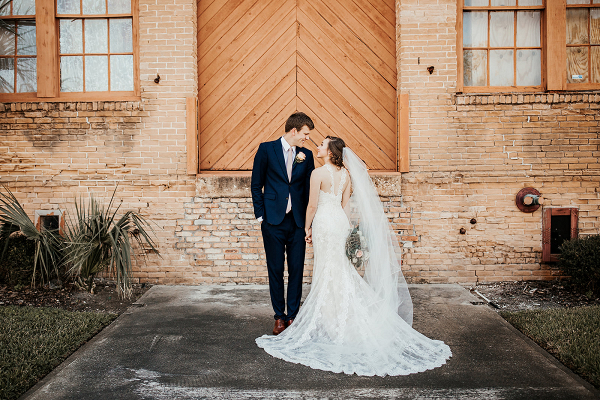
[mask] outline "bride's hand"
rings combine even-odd
[[[310,244],[311,242],[312,244],[312,228],[308,228],[306,229],[305,230],[306,235],[305,237],[305,241]]]

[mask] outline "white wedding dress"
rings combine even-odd
[[[314,252],[314,263],[311,289],[293,324],[277,336],[265,335],[256,339],[256,343],[272,356],[291,362],[305,365],[315,369],[368,376],[405,375],[442,366],[451,355],[449,347],[441,341],[431,340],[413,329],[393,308],[381,302],[375,292],[358,273],[345,255],[345,243],[351,225],[341,203],[343,190],[348,172],[343,168],[334,174],[339,182],[335,191],[333,168],[326,164],[331,176],[332,185],[330,193],[320,190],[317,210],[312,225],[312,232]]]

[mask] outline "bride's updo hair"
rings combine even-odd
[[[342,138],[331,136],[325,137],[330,140],[328,144],[328,149],[331,154],[330,159],[331,163],[339,168],[343,167],[343,151],[344,147],[346,147],[345,143]]]

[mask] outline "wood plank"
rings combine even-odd
[[[198,102],[196,97],[188,97],[186,100],[186,142],[187,164],[187,173],[190,175],[194,175],[198,173],[198,158],[199,154],[198,147],[198,129],[197,106]]]
[[[202,103],[201,109],[202,115],[214,105],[218,98],[230,89],[232,85],[251,69],[258,60],[279,40],[280,36],[291,34],[291,38],[295,38],[295,11],[292,7],[287,15],[280,17],[279,11],[286,11],[283,9],[279,10],[260,30],[251,40],[233,55],[228,58],[226,63],[221,67],[216,69],[217,64],[212,65],[204,72],[200,74],[199,97]]]
[[[295,60],[293,56],[285,62],[273,73],[265,74],[269,78],[265,80],[263,84],[251,94],[241,107],[238,107],[235,111],[218,130],[207,133],[202,132],[203,136],[208,137],[206,141],[202,140],[202,153],[212,160],[209,164],[213,166],[215,157],[210,157],[214,153],[219,154],[219,158],[230,149],[235,142],[245,135],[251,125],[250,121],[258,115],[260,116],[275,100],[279,98],[288,87],[293,86],[295,91],[296,74],[295,67]],[[239,124],[246,125],[237,130],[236,128]],[[244,135],[239,134],[244,131]]]
[[[387,160],[390,164],[394,163],[389,158],[364,132],[360,131],[356,125],[352,126],[352,122],[348,117],[338,115],[339,122],[331,113],[340,114],[335,110],[322,104],[322,100],[326,99],[326,96],[321,96],[314,92],[307,90],[302,84],[298,84],[298,91],[299,103],[305,105],[315,116],[315,127],[317,127],[317,123],[323,138],[328,135],[342,138],[350,148],[352,148],[366,163],[369,168],[381,169],[385,169],[383,160]]]
[[[567,83],[588,83],[589,74],[588,57],[588,47],[584,46],[580,46],[576,47],[567,47],[566,51],[567,65],[567,69],[566,73]],[[584,79],[573,79],[573,75],[580,75]]]
[[[390,150],[387,154],[395,154],[396,140],[396,125],[395,118],[391,117],[386,113],[376,114],[364,103],[362,99],[355,95],[326,64],[322,62],[302,40],[298,40],[298,54],[306,63],[310,65],[311,69],[305,69],[311,79],[319,79],[335,88],[332,94],[337,93],[336,102],[343,100],[346,105],[343,107],[346,112],[350,112],[357,117],[360,115],[362,119],[370,122],[361,128],[365,131],[371,130],[383,141],[381,145]],[[385,121],[379,118],[382,116]],[[316,73],[311,73],[312,69]],[[300,66],[300,57],[298,64]],[[325,92],[329,95],[329,91]]]
[[[198,52],[197,56],[198,60],[199,72],[202,72],[206,67],[206,61],[215,59],[218,55],[227,50],[233,44],[241,41],[241,45],[253,35],[247,32],[255,33],[260,27],[261,23],[255,22],[258,17],[266,11],[266,9],[275,10],[271,6],[274,2],[271,0],[254,2],[248,10],[244,12],[238,20],[222,29],[226,33],[213,35],[198,46]],[[267,17],[261,22],[266,21]]]
[[[372,154],[374,158],[385,164],[388,159],[391,169],[395,170],[396,145],[391,146],[384,141],[379,134],[367,121],[363,116],[356,112],[328,81],[318,74],[303,58],[299,57],[298,84],[298,90],[299,98],[306,103],[310,104],[310,97],[305,96],[306,92],[319,101],[333,118],[326,121],[335,132],[344,131],[353,136],[358,141]],[[321,118],[328,118],[325,114]],[[338,129],[332,128],[339,125]]]
[[[306,0],[298,0],[299,7],[314,20],[314,12],[310,11],[314,9],[319,17],[323,19],[326,24],[317,24],[323,27],[322,30],[327,31],[332,39],[338,35],[332,35],[332,29],[342,38],[360,55],[359,59],[364,59],[372,68],[394,87],[396,86],[396,66],[390,67],[367,47],[345,24],[345,23],[320,1]],[[325,28],[328,25],[333,29]]]
[[[58,46],[57,39],[57,31],[55,27],[55,5],[54,0],[36,0],[36,25],[37,71],[37,97],[44,98],[57,97],[59,94],[59,84],[58,57],[57,50]]]
[[[198,37],[203,39],[202,41],[198,41],[199,49],[208,49],[233,26],[258,0],[230,0],[225,6],[221,8],[217,14],[198,31]]]
[[[344,24],[347,30],[348,30],[358,37],[363,44],[363,49],[367,51],[366,55],[370,60],[369,53],[385,62],[386,65],[391,69],[396,69],[395,46],[395,42],[392,49],[381,44],[377,38],[373,34],[373,33],[363,27],[361,23],[337,0],[327,0],[327,6]],[[323,0],[309,0],[313,6],[319,2],[323,2]]]
[[[600,83],[600,46],[591,46],[591,83]]]
[[[305,28],[331,55],[334,59],[339,61],[344,68],[367,90],[377,99],[381,102],[389,113],[395,114],[396,101],[395,97],[396,89],[392,86],[367,63],[358,55],[356,51],[349,46],[339,35],[334,35],[334,39],[330,38],[327,34],[308,17],[303,10],[298,9],[298,20],[301,26],[301,29]],[[345,53],[341,47],[347,48],[350,54]],[[328,24],[323,24],[325,29],[331,28]]]
[[[215,15],[221,10],[221,8],[228,4],[229,0],[214,0],[202,13],[198,13],[197,24],[197,31],[199,32],[206,24],[210,22]]]
[[[282,97],[269,108],[269,112],[262,115],[255,123],[252,127],[252,134],[246,136],[251,140],[237,142],[233,150],[226,155],[232,155],[228,165],[232,165],[242,169],[251,169],[254,157],[260,143],[274,140],[284,135],[285,122],[290,115],[297,111],[296,103],[296,99],[293,95],[295,88],[291,88],[290,93],[286,92]],[[286,99],[288,95],[292,95],[287,104],[280,99]]]
[[[252,51],[267,33],[270,26],[272,30],[275,25],[272,21],[281,21],[286,12],[285,5],[288,4],[287,12],[289,13],[292,9],[289,0],[285,3],[281,3],[276,0],[268,3],[265,7],[261,7],[261,11],[250,22],[245,25],[246,20],[240,20],[238,24],[226,35],[222,36],[211,48],[207,50],[204,43],[199,47],[198,72],[204,79],[209,80],[216,73],[220,72],[225,67],[227,63],[231,63],[231,58],[238,60],[242,58],[244,53],[238,51],[242,48],[245,48],[247,52]],[[242,31],[236,33],[239,28]]]
[[[263,82],[269,78],[268,74],[263,73],[265,69],[269,69],[269,72],[273,72],[279,67],[279,63],[284,63],[288,58],[294,54],[295,47],[295,27],[293,26],[288,29],[285,35],[280,36],[279,40],[248,70],[237,81],[231,82],[229,90],[219,96],[214,96],[215,102],[213,107],[211,99],[206,99],[201,105],[201,107],[211,107],[207,110],[201,110],[205,113],[201,118],[200,129],[202,133],[210,134],[221,129],[221,126],[228,115],[228,110],[240,103],[240,99],[247,99],[252,95],[252,91],[259,87]],[[233,80],[233,76],[227,79]]]
[[[213,4],[215,0],[198,0],[197,3],[197,14],[199,18],[211,4]]]
[[[365,9],[357,5],[357,0],[352,1],[350,0],[345,0],[340,3],[349,13],[355,17],[358,23],[375,37],[383,47],[389,51],[392,49],[394,50],[390,53],[395,56],[395,29],[393,25],[389,25],[383,18],[379,18],[382,20],[383,26],[379,26],[379,21],[375,20],[377,13],[368,12],[370,7],[365,7]],[[386,26],[389,29],[385,29]]]
[[[409,156],[409,93],[400,93],[398,100],[399,109],[398,116],[398,139],[399,158],[398,172],[409,172],[409,167],[410,163]]]
[[[238,120],[234,132],[244,132],[244,135],[233,135],[229,138],[233,141],[228,144],[224,151],[219,152],[217,157],[205,160],[207,165],[214,165],[214,168],[219,169],[229,166],[236,168],[240,166],[232,162],[235,155],[252,146],[257,137],[260,139],[260,134],[278,112],[291,102],[295,96],[296,86],[295,81],[292,75],[292,79],[286,79],[279,83],[267,96],[263,97],[245,117]],[[275,112],[268,112],[272,109]]]
[[[387,6],[384,1],[380,0],[368,0],[373,8],[391,24],[394,28],[394,31],[395,33],[396,20],[395,4],[392,9]],[[394,32],[394,38],[395,34]]]
[[[379,97],[363,86],[357,76],[347,71],[330,52],[333,52],[333,46],[325,42],[319,42],[304,26],[300,26],[298,34],[298,51],[302,48],[301,42],[310,48],[331,72],[335,74],[339,79],[340,84],[348,88],[361,102],[354,105],[360,109],[363,105],[367,107],[393,131],[395,128],[395,101],[389,101],[394,92],[388,93],[388,96]],[[351,67],[353,63],[345,63],[346,67]],[[346,93],[340,87],[339,91]],[[359,72],[353,69],[352,72]],[[317,68],[320,72],[322,68]]]
[[[566,59],[565,47],[566,39],[566,0],[547,1],[546,8],[545,28],[546,34],[546,55],[545,64],[547,80],[547,90],[566,90],[566,73],[565,75]]]

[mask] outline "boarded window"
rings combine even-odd
[[[582,0],[568,0],[566,14],[566,57],[567,63],[566,68],[567,82],[569,86],[574,88],[579,87],[585,84],[596,84],[600,83],[600,7],[590,5],[590,0],[586,1]],[[600,1],[596,0],[593,3],[600,3]]]

